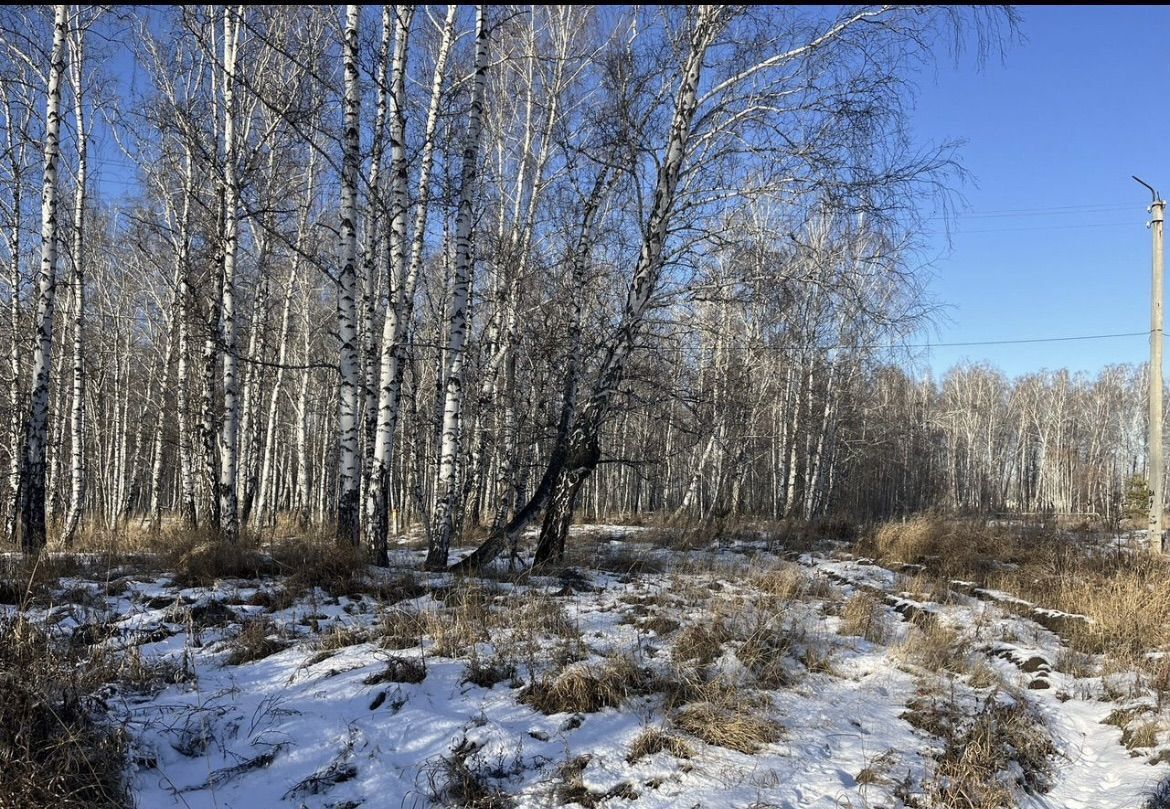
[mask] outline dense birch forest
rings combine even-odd
[[[1099,324],[1112,310],[1087,275],[1112,266],[1119,296],[1132,303],[1136,222],[1097,222],[1123,203],[1025,208],[1048,177],[1047,201],[1098,197],[1116,164],[1071,158],[1078,148],[1129,161],[1139,141],[1116,134],[1137,94],[1120,77],[1148,64],[1169,19],[1143,7],[1028,9],[1037,44],[1005,88],[981,71],[1024,43],[1018,12],[1008,6],[10,5],[0,8],[0,439],[0,809],[432,808],[436,809],[882,807],[913,809],[1170,809],[1170,558],[1159,549],[1157,419],[1158,365],[1102,364],[1011,375],[980,361],[929,370],[934,348],[1075,341],[1139,336],[1128,333],[1010,339],[1015,324],[1052,331],[1082,314],[1055,287],[1074,289]],[[937,342],[951,304],[993,319],[1001,331],[977,343]],[[1159,345],[1161,201],[1153,202],[1152,351]],[[982,229],[973,253],[961,218],[1029,216],[1061,222]],[[1126,227],[1124,238],[1089,236],[1055,249],[1055,237],[1001,233]],[[996,190],[969,204],[966,159]],[[927,140],[955,124],[972,143]]]
[[[649,513],[665,518],[882,518],[934,508],[958,512],[1077,512],[1113,521],[1144,474],[1144,368],[1113,366],[1092,379],[1055,370],[1010,380],[989,366],[961,366],[934,380],[916,371],[907,343],[933,316],[920,249],[924,234],[949,213],[962,174],[956,144],[917,144],[909,133],[916,73],[961,50],[992,55],[1015,28],[1013,11],[997,7],[316,7],[186,6],[149,9],[60,6],[4,9],[0,74],[0,219],[5,267],[0,342],[7,353],[0,500],[5,535],[30,550],[86,532],[183,525],[235,542],[243,533],[316,526],[385,560],[388,536],[413,528],[428,537],[428,566],[446,567],[451,545],[483,541],[466,567],[500,555],[529,527],[539,527],[538,561],[560,555],[570,521]]]

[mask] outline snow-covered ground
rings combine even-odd
[[[383,598],[356,593],[334,598],[317,589],[286,603],[279,581],[222,581],[211,587],[180,588],[169,579],[113,570],[107,581],[62,580],[73,602],[37,609],[32,617],[67,635],[90,623],[103,626],[104,646],[135,656],[152,687],[109,686],[109,720],[121,723],[132,736],[132,786],[139,807],[367,809],[432,806],[825,807],[938,806],[950,772],[940,765],[949,742],[923,718],[936,712],[964,725],[977,710],[1015,705],[1038,720],[1054,751],[1047,776],[1010,763],[993,776],[1022,808],[1105,809],[1141,806],[1170,772],[1166,733],[1155,734],[1147,748],[1126,749],[1115,711],[1159,711],[1139,676],[1130,672],[1074,677],[1062,640],[1007,593],[979,592],[958,581],[940,601],[910,590],[910,579],[839,548],[783,559],[763,542],[723,542],[703,552],[651,548],[634,531],[594,529],[574,536],[595,563],[545,577],[463,580],[418,574],[418,557],[403,550],[398,572],[371,571]],[[600,698],[600,709],[544,712],[536,690],[566,683],[565,672],[604,678],[625,671],[617,697]],[[942,626],[962,664],[945,671],[923,666],[912,636]],[[695,721],[697,703],[712,707],[711,727],[748,719],[760,723],[758,743],[726,746]],[[873,601],[874,641],[850,633],[851,606]],[[659,729],[672,742],[635,759],[630,748]]]

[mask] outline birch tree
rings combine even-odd
[[[45,466],[49,397],[49,375],[52,359],[54,306],[58,237],[58,163],[60,155],[61,96],[66,65],[67,9],[65,5],[55,5],[54,10],[53,39],[47,80],[41,213],[41,261],[37,284],[36,339],[33,354],[30,390],[30,408],[26,421],[24,440],[24,453],[20,484],[21,499],[20,518],[22,546],[27,553],[37,553],[46,542]]]
[[[378,564],[387,564],[388,503],[387,496],[393,439],[397,423],[395,377],[399,375],[401,331],[405,331],[408,314],[405,301],[414,295],[414,278],[408,278],[407,262],[408,170],[406,159],[406,63],[413,10],[405,7],[396,14],[388,91],[390,126],[390,186],[389,193],[387,289],[389,293],[382,333],[375,432],[366,508],[369,543]],[[420,177],[420,215],[425,217],[426,196],[433,151],[433,132],[442,83],[442,76],[453,26],[455,6],[451,6],[448,13],[449,23],[444,29],[432,90],[432,113],[428,117]],[[425,228],[425,218],[415,226]]]
[[[436,508],[426,564],[429,569],[440,569],[446,566],[451,539],[456,527],[454,522],[457,505],[461,422],[463,406],[463,364],[467,335],[467,308],[473,261],[472,244],[473,209],[482,124],[488,55],[489,29],[485,26],[483,6],[476,6],[475,29],[475,57],[467,128],[463,147],[454,241],[454,275],[452,281],[449,332],[446,348],[445,388],[441,438],[440,461],[436,482]]]
[[[7,366],[9,379],[6,447],[7,453],[7,493],[4,506],[4,536],[15,541],[20,506],[18,494],[22,464],[24,425],[24,403],[22,389],[21,342],[18,337],[25,329],[21,308],[21,291],[24,284],[24,273],[22,269],[25,193],[30,171],[30,143],[23,133],[28,132],[33,115],[33,102],[26,89],[33,85],[30,80],[0,81],[0,102],[3,106],[5,161],[5,188],[8,192],[3,204],[5,236],[4,242],[8,255],[5,280],[8,288],[7,324],[9,331]],[[26,69],[13,63],[9,69],[25,73]]]
[[[222,267],[220,281],[219,324],[219,342],[222,354],[222,376],[223,392],[222,419],[219,430],[219,474],[218,478],[219,528],[226,542],[234,542],[239,538],[238,495],[239,422],[240,418],[239,379],[235,306],[236,290],[236,259],[238,247],[238,214],[240,191],[237,176],[236,89],[237,54],[245,10],[243,6],[223,8],[223,54],[221,70],[223,121],[222,136],[223,140]]]
[[[337,299],[340,346],[340,371],[339,478],[337,524],[337,537],[340,542],[354,544],[359,541],[360,509],[359,396],[360,392],[360,360],[357,335],[357,186],[360,161],[360,95],[358,69],[358,38],[360,6],[347,5],[343,47],[344,72],[343,151],[340,206],[339,269]]]
[[[63,536],[65,543],[70,545],[77,530],[85,503],[85,340],[85,243],[84,239],[88,166],[85,100],[85,27],[78,7],[69,45],[69,65],[74,104],[74,121],[77,155],[73,217],[70,288],[72,293],[72,330],[70,440],[70,496]]]

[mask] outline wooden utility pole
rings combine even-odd
[[[1163,479],[1163,384],[1162,380],[1164,272],[1163,235],[1165,203],[1154,188],[1138,178],[1133,178],[1151,191],[1153,200],[1148,210],[1151,214],[1150,228],[1152,233],[1152,288],[1151,311],[1148,431],[1151,499],[1148,542],[1151,551],[1161,553],[1163,549],[1163,518],[1164,502]]]

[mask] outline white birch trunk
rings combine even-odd
[[[422,263],[430,196],[430,178],[435,147],[435,138],[447,61],[453,39],[457,6],[450,4],[437,53],[419,168],[416,209],[410,255],[405,277],[387,309],[386,329],[383,334],[378,409],[378,420],[374,456],[374,469],[371,475],[371,496],[368,505],[372,546],[375,550],[376,561],[381,562],[381,552],[389,526],[388,512],[394,442],[401,408],[401,395],[405,366],[405,348],[413,311],[416,286]]]
[[[73,89],[77,153],[77,172],[73,214],[72,255],[72,360],[70,431],[70,497],[62,539],[67,545],[71,544],[76,533],[85,504],[85,460],[84,456],[85,394],[84,334],[85,330],[85,289],[84,222],[86,206],[87,164],[87,134],[84,104],[84,29],[79,26],[72,36],[70,47],[70,70]]]
[[[310,519],[311,501],[311,491],[309,471],[308,420],[309,402],[309,389],[311,372],[308,366],[311,356],[310,322],[309,305],[311,287],[305,282],[301,295],[302,309],[300,321],[301,341],[301,354],[304,367],[301,371],[295,409],[295,435],[296,481],[293,506],[296,522],[302,527],[306,527]]]
[[[8,312],[10,335],[8,362],[11,381],[8,393],[9,412],[8,435],[8,493],[5,508],[4,538],[14,541],[20,507],[19,498],[23,429],[21,412],[20,347],[18,336],[22,330],[20,311],[20,291],[22,284],[21,262],[22,242],[21,212],[23,204],[25,142],[17,137],[19,123],[14,116],[14,110],[8,87],[0,81],[0,95],[4,106],[6,152],[10,162],[11,177],[12,213],[7,235],[9,255],[8,282],[10,292]]]
[[[168,324],[162,381],[159,391],[159,404],[157,409],[151,453],[151,464],[149,514],[152,526],[156,529],[161,525],[162,495],[162,477],[165,417],[172,362],[176,346],[174,336],[176,324],[174,319],[178,309],[176,300],[171,307],[171,323]]]
[[[223,254],[220,308],[220,337],[222,354],[223,408],[219,438],[220,463],[218,484],[220,531],[226,542],[237,542],[239,534],[237,484],[238,473],[240,409],[235,315],[235,268],[238,245],[238,212],[240,192],[237,175],[235,96],[237,51],[244,7],[239,5],[234,11],[229,7],[224,8],[223,27],[224,31],[222,75],[223,90],[224,192]]]
[[[339,255],[340,271],[337,298],[340,344],[339,465],[337,536],[339,543],[357,544],[360,519],[359,496],[360,478],[359,427],[360,361],[357,338],[357,236],[356,232],[357,184],[360,161],[360,92],[358,84],[358,33],[360,7],[352,4],[346,7],[343,53],[345,75],[343,157],[340,198],[340,234]]]
[[[24,454],[21,476],[21,543],[26,552],[39,552],[46,540],[45,495],[45,459],[49,395],[49,372],[51,367],[54,297],[56,281],[58,214],[57,188],[61,115],[61,85],[65,69],[66,5],[56,5],[54,16],[54,34],[48,75],[44,143],[44,169],[42,185],[41,248],[41,265],[38,279],[36,320],[37,332],[33,355],[30,410],[25,429]]]
[[[176,254],[176,273],[179,279],[179,304],[176,314],[178,319],[177,420],[178,425],[180,493],[180,519],[187,528],[196,528],[197,516],[195,501],[195,477],[189,391],[191,351],[190,326],[193,304],[189,262],[191,238],[190,230],[191,202],[194,191],[194,182],[191,150],[188,144],[184,157],[183,200],[178,226],[178,248]]]
[[[390,182],[387,285],[389,296],[384,320],[379,368],[378,408],[366,506],[368,542],[378,565],[387,565],[387,494],[391,448],[395,418],[382,409],[390,407],[390,389],[380,381],[389,382],[395,372],[395,340],[404,310],[403,300],[406,293],[407,187],[408,173],[405,148],[406,61],[413,7],[399,8],[396,25],[388,96],[390,111]]]
[[[445,569],[454,526],[459,474],[459,434],[463,400],[463,362],[466,343],[469,290],[473,259],[471,237],[474,198],[482,123],[483,101],[488,54],[488,30],[484,24],[484,8],[477,4],[475,73],[471,94],[471,107],[463,152],[455,237],[455,255],[449,337],[447,343],[447,364],[439,471],[436,480],[436,509],[433,533],[426,562],[429,569]]]
[[[373,125],[367,207],[363,237],[361,281],[363,292],[361,335],[363,372],[363,487],[367,500],[367,519],[365,530],[369,532],[368,503],[372,494],[372,480],[376,472],[374,459],[378,418],[379,377],[378,346],[374,338],[375,311],[380,307],[383,284],[378,275],[379,248],[384,248],[384,240],[378,238],[382,220],[386,207],[382,198],[381,173],[384,151],[384,134],[388,99],[394,79],[388,81],[389,63],[397,54],[394,35],[399,26],[393,20],[401,15],[413,16],[414,6],[397,6],[386,4],[382,10],[382,34],[375,78],[377,100]],[[387,308],[393,307],[395,276],[396,270],[392,267],[386,289],[391,302]],[[397,175],[391,175],[390,206],[394,206],[394,185]],[[405,38],[400,45],[405,60]]]

